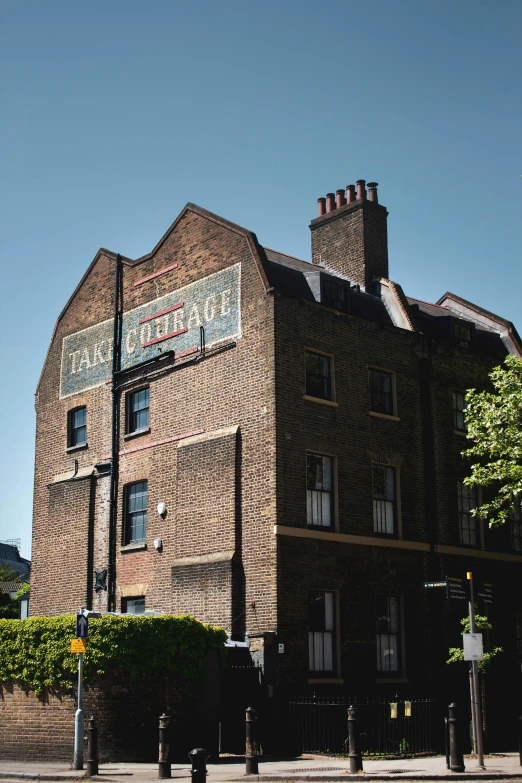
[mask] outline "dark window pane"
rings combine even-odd
[[[323,304],[330,307],[343,311],[347,311],[348,290],[346,285],[325,279],[323,282]]]
[[[467,431],[467,427],[464,414],[465,402],[465,393],[455,390],[454,389],[453,394],[454,429],[465,432]]]
[[[397,673],[400,671],[400,609],[399,598],[395,596],[377,596],[376,603],[376,631],[377,671]]]
[[[373,465],[373,508],[374,532],[389,535],[393,535],[395,531],[396,501],[396,484],[395,469],[389,466]]]
[[[462,480],[458,480],[457,484],[458,498],[459,536],[461,545],[470,546],[477,546],[477,519],[471,514],[471,510],[476,507],[476,495],[475,488],[470,486],[466,486]]]
[[[126,543],[131,543],[145,540],[146,536],[147,508],[148,484],[146,480],[129,485],[127,489],[126,539]]]
[[[470,344],[471,340],[472,331],[471,327],[460,323],[454,323],[454,333],[455,341],[457,345],[463,348],[468,348]]]
[[[130,396],[128,411],[128,432],[132,433],[149,427],[150,390],[147,388],[132,393]]]
[[[72,411],[69,415],[69,446],[73,447],[74,446],[85,444],[86,442],[87,429],[86,424],[86,406]]]
[[[311,591],[309,595],[308,618],[309,658],[309,671],[333,672],[335,656],[335,601],[333,592]]]
[[[306,394],[315,397],[322,399],[331,399],[330,359],[331,358],[309,352],[305,352],[306,376]]]
[[[518,500],[516,504],[515,511],[510,515],[511,539],[513,552],[522,553],[522,501]]]
[[[307,524],[327,527],[331,527],[333,523],[333,461],[331,457],[313,454],[307,454]]]
[[[393,415],[394,411],[393,406],[392,381],[391,373],[375,370],[369,370],[370,402],[370,407],[371,411],[382,413],[389,415]]]

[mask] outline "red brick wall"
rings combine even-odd
[[[170,737],[172,758],[186,760],[186,753],[197,744],[206,743],[215,750],[217,743],[217,698],[219,691],[214,690],[213,701],[202,701],[202,692],[196,687],[190,699],[183,701],[178,685],[172,681],[156,677],[153,681],[131,683],[112,678],[111,682],[99,681],[91,686],[85,684],[84,697],[85,728],[90,717],[94,714],[98,731],[98,749],[100,761],[157,761],[157,749],[159,716],[164,713],[171,716]],[[46,693],[41,697],[16,685],[2,684],[0,688],[0,743],[2,759],[27,760],[56,760],[73,762],[75,714],[77,703],[76,694],[63,692]]]
[[[387,209],[381,205],[366,201],[357,201],[313,220],[310,226],[312,233],[312,258],[315,264],[323,262],[331,268],[346,276],[352,281],[369,287],[374,277],[388,277]]]
[[[255,242],[247,232],[198,210],[187,210],[150,256],[134,266],[123,263],[123,299],[125,311],[235,264],[241,264],[241,306],[242,334],[235,347],[196,362],[178,366],[150,381],[150,433],[125,441],[124,403],[121,407],[121,450],[141,446],[201,429],[206,435],[227,427],[239,427],[240,450],[212,451],[219,441],[210,441],[208,446],[183,446],[183,439],[120,456],[116,575],[116,600],[144,591],[147,606],[160,610],[175,608],[171,598],[173,562],[183,554],[201,555],[235,547],[239,573],[244,572],[240,611],[245,623],[245,608],[255,601],[255,610],[246,610],[246,626],[255,630],[275,629],[275,490],[273,305],[256,257]],[[37,426],[31,609],[32,615],[74,611],[90,602],[85,548],[66,548],[53,531],[67,531],[79,523],[78,537],[86,541],[84,508],[77,521],[68,491],[51,521],[48,510],[49,485],[57,475],[73,469],[76,458],[82,471],[110,455],[110,384],[59,400],[60,363],[63,337],[113,316],[114,260],[101,251],[58,323],[36,396]],[[146,550],[120,551],[123,540],[123,493],[126,483],[148,479],[148,520]],[[92,570],[107,568],[109,477],[95,477],[96,489],[90,513]],[[88,448],[67,454],[67,411],[81,404],[88,407]],[[212,608],[211,621],[230,625],[230,602],[222,602],[221,611]],[[173,264],[178,267],[135,288],[134,282]],[[91,600],[93,609],[106,609],[107,594],[102,591]],[[155,506],[161,501],[168,507],[165,519],[158,517]],[[153,538],[162,537],[163,551],[154,551]],[[70,589],[75,573],[82,574],[77,587]],[[56,583],[56,573],[67,575]],[[181,464],[180,482],[176,474]]]

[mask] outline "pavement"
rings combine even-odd
[[[437,756],[394,759],[373,759],[363,758],[363,773],[349,773],[349,760],[345,758],[306,756],[297,758],[277,759],[270,757],[259,757],[259,775],[245,775],[245,762],[243,757],[222,758],[217,762],[207,764],[207,783],[233,783],[237,781],[259,781],[276,783],[282,781],[319,781],[323,783],[356,777],[377,780],[463,780],[480,779],[482,783],[495,780],[522,781],[522,770],[519,753],[486,755],[484,769],[479,768],[475,758],[465,758],[465,773],[454,773],[447,769],[445,756]],[[66,763],[41,761],[31,762],[3,761],[0,756],[0,780],[18,783],[22,780],[74,781],[85,779],[86,770],[73,770]],[[99,775],[94,779],[111,783],[150,783],[158,779],[158,765],[147,763],[99,763]],[[171,764],[172,778],[190,780],[191,766],[187,764]]]

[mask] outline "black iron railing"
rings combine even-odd
[[[435,717],[435,700],[428,698],[390,701],[380,697],[311,697],[294,699],[288,705],[290,718],[295,736],[303,752],[337,755],[347,753],[347,710],[350,705],[356,706],[363,754],[369,756],[399,756],[439,751],[440,737],[434,735]]]

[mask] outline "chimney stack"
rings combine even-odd
[[[311,221],[310,227],[312,235],[312,258],[320,258],[331,268],[369,290],[374,278],[388,278],[387,209],[378,203],[377,182],[368,182],[368,197],[365,180],[357,180],[356,185],[348,185],[345,192],[337,189],[335,196],[332,191],[318,200],[318,217]]]

